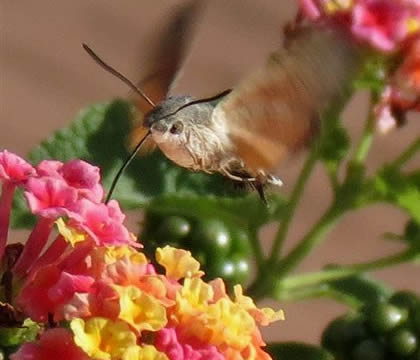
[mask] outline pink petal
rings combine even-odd
[[[35,175],[36,173],[35,169],[27,162],[18,156],[5,150],[0,152],[0,180],[8,181],[18,183],[25,181],[30,177]]]
[[[16,275],[20,276],[24,276],[27,271],[38,258],[47,241],[52,229],[54,221],[53,219],[45,218],[40,218],[35,226],[28,239],[24,247],[23,251],[15,265],[13,271]]]
[[[48,176],[62,179],[62,175],[60,173],[61,168],[62,170],[63,164],[61,161],[49,160],[42,160],[36,167],[37,172],[39,176]]]
[[[107,205],[108,209],[109,216],[116,221],[122,223],[125,219],[125,214],[122,212],[118,202],[115,200],[110,200]]]
[[[72,225],[84,231],[95,241],[97,245],[118,245],[129,244],[135,246],[139,246],[139,244],[134,241],[125,226],[121,223],[124,217],[116,201],[112,201],[107,205],[102,203],[100,204],[95,203],[87,199],[82,199],[76,203],[72,209],[75,212],[82,218],[82,221],[76,221],[72,222]]]
[[[88,276],[80,275],[73,275],[66,272],[62,272],[59,279],[57,283],[48,290],[48,295],[52,301],[57,302],[64,303],[73,297],[74,293],[87,293],[92,285],[95,281],[92,277]]]
[[[317,3],[313,0],[299,0],[299,5],[300,9],[304,12],[302,13],[311,20],[315,20],[319,18],[321,16],[321,12]]]
[[[10,218],[10,214],[12,206],[16,184],[7,182],[3,184],[2,191],[0,198],[0,260],[2,259],[7,242]]]
[[[357,2],[353,7],[352,32],[358,37],[367,41],[380,50],[385,51],[392,51],[407,34],[407,22],[410,15],[409,9],[396,1],[392,0],[366,0]]]
[[[51,177],[43,177],[41,178],[33,178],[29,179],[26,185],[24,194],[28,203],[29,208],[34,214],[51,218],[56,218],[65,215],[69,215],[69,207],[73,205],[77,199],[77,190],[67,185],[66,182],[60,179]]]
[[[14,354],[10,356],[10,360],[45,360],[49,359],[72,360],[89,360],[88,355],[81,350],[74,342],[72,333],[69,330],[61,328],[57,328],[53,329],[50,329],[44,332],[36,343],[26,343],[20,347],[20,349]]]
[[[62,175],[69,185],[79,190],[79,194],[95,202],[99,202],[103,199],[104,191],[100,183],[100,169],[84,161],[76,159],[65,163],[61,170]]]
[[[221,360],[225,359],[223,355],[219,352],[215,346],[206,344],[202,345],[197,342],[193,341],[186,342],[180,339],[175,328],[165,328],[156,333],[155,345],[158,350],[165,353],[170,360]]]
[[[32,273],[37,271],[41,267],[51,264],[60,258],[60,257],[68,247],[68,243],[62,235],[58,235],[54,241],[42,255],[33,265],[29,270]]]

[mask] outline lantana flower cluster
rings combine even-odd
[[[380,100],[375,110],[378,121],[378,127],[380,131],[385,132],[399,124],[404,122],[406,112],[413,111],[420,112],[420,0],[299,0],[301,15],[313,22],[326,23],[330,25],[339,27],[350,34],[355,41],[372,48],[378,52],[388,56],[396,58],[397,66],[384,75],[386,84]]]
[[[100,183],[99,169],[81,160],[74,160],[64,163],[57,161],[43,161],[34,167],[19,157],[5,150],[0,153],[0,176],[2,191],[0,201],[0,255],[2,259],[2,273],[11,275],[14,281],[4,282],[1,294],[3,301],[10,302],[16,311],[43,325],[43,330],[35,342],[25,343],[11,356],[11,360],[34,360],[57,359],[75,360],[96,359],[146,360],[253,359],[271,359],[263,349],[264,344],[259,328],[284,317],[282,312],[266,308],[258,309],[252,299],[244,295],[239,285],[234,288],[234,298],[229,298],[221,278],[205,283],[199,264],[188,251],[170,247],[158,248],[154,265],[140,250],[141,246],[123,224],[124,215],[116,201],[103,202],[104,191]],[[10,260],[7,242],[10,215],[15,188],[22,188],[30,211],[37,217],[37,222],[20,255]],[[9,285],[19,289],[6,289]]]

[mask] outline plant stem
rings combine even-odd
[[[406,150],[402,153],[401,153],[399,157],[391,163],[391,166],[398,169],[400,168],[413,157],[416,153],[416,152],[420,150],[420,138],[417,138],[414,142],[410,144]]]
[[[343,209],[338,209],[334,203],[324,214],[320,219],[301,241],[298,245],[296,245],[284,259],[279,262],[277,266],[278,270],[277,276],[280,278],[293,269],[311,252],[313,248],[321,242],[325,237],[326,233],[332,228],[344,211]]]
[[[275,264],[279,256],[280,250],[284,242],[292,219],[306,184],[315,165],[318,157],[318,153],[314,144],[310,153],[307,158],[297,181],[293,190],[281,223],[275,238],[270,257],[269,264]]]
[[[352,161],[349,162],[357,165],[361,165],[365,160],[372,144],[374,135],[375,125],[375,115],[373,109],[378,100],[378,94],[372,90],[371,95],[369,114],[360,140],[356,148]]]
[[[260,271],[264,265],[264,257],[262,249],[261,244],[258,237],[257,228],[251,228],[250,231],[250,239],[251,245],[253,249],[253,255],[254,255],[257,266],[258,271]]]
[[[373,141],[374,129],[374,123],[375,119],[373,115],[370,115],[367,120],[363,134],[357,147],[352,162],[356,164],[362,164],[366,158],[371,146]]]
[[[288,277],[281,281],[281,287],[285,290],[289,290],[301,287],[311,286],[323,283],[323,282],[337,280],[362,273],[381,269],[386,267],[393,266],[408,262],[420,258],[420,254],[410,249],[408,249],[394,255],[383,257],[373,261],[350,265],[328,270],[323,270],[319,272],[301,275],[292,276]]]
[[[347,305],[353,308],[360,307],[361,303],[358,299],[351,295],[349,295],[339,291],[337,291],[326,286],[318,285],[311,287],[305,287],[294,289],[283,289],[279,292],[274,294],[275,299],[279,301],[285,302],[294,301],[302,301],[310,299],[319,298],[331,298],[339,302]]]

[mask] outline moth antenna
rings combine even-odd
[[[82,43],[83,48],[94,61],[98,64],[104,69],[122,81],[127,85],[134,91],[145,99],[152,107],[156,106],[154,102],[138,87],[126,77],[115,69],[103,61],[86,43]]]
[[[110,200],[118,181],[124,171],[136,155],[147,138],[152,134],[149,130],[144,137],[140,140],[134,149],[130,154],[118,171],[113,180],[105,201],[106,205]]]
[[[183,105],[178,108],[173,112],[165,115],[161,119],[176,115],[178,112],[190,106],[202,103],[210,102],[218,100],[224,97],[229,94],[232,90],[233,89],[227,89],[213,96],[196,100],[194,100]]]

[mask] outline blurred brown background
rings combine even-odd
[[[0,146],[22,155],[53,131],[68,124],[81,108],[89,104],[127,95],[127,87],[101,69],[81,50],[81,42],[87,42],[111,64],[134,80],[142,77],[142,65],[147,61],[147,53],[159,30],[166,22],[172,7],[182,1],[168,0],[152,1],[138,0],[114,1],[74,0],[70,1],[48,0],[0,0],[1,42],[0,47]],[[190,55],[187,60],[184,74],[176,90],[197,96],[212,95],[235,84],[238,79],[263,61],[266,54],[281,42],[281,26],[294,15],[295,0],[214,0],[209,2],[206,11],[199,20]],[[326,263],[344,263],[358,262],[391,253],[399,248],[399,244],[381,239],[381,234],[391,231],[400,232],[406,217],[402,212],[385,205],[378,205],[347,216],[330,234],[327,242],[317,249],[298,271],[316,270]],[[285,340],[296,339],[317,342],[320,331],[330,319],[346,309],[328,300],[279,305],[286,311],[287,320],[270,328],[266,333],[267,340]],[[323,169],[319,167],[315,171],[298,212],[298,216],[292,227],[287,246],[293,245],[316,220],[326,207],[331,196]],[[413,115],[406,127],[385,137],[377,138],[369,158],[371,169],[392,158],[420,133],[420,118]],[[420,290],[420,268],[407,265],[379,272],[378,277],[385,280],[393,287]],[[360,134],[366,107],[366,97],[361,94],[355,98],[344,119],[354,138]],[[286,184],[281,191],[287,194],[294,183],[302,158],[283,166],[280,173]],[[418,168],[420,161],[418,156],[409,166]],[[266,238],[273,232],[268,228]],[[16,238],[22,235],[18,232],[14,232]]]

